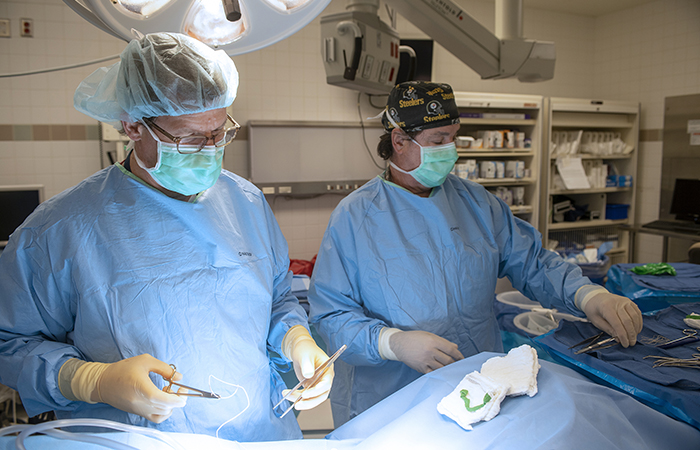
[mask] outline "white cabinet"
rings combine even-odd
[[[455,92],[455,99],[461,115],[460,120],[461,124],[458,136],[471,137],[474,141],[457,140],[459,159],[455,167],[455,173],[464,178],[469,178],[483,185],[512,205],[511,209],[515,215],[537,227],[539,216],[539,178],[541,147],[543,97],[539,96],[464,92]]]
[[[549,98],[545,101],[547,113],[546,140],[548,145],[542,160],[542,191],[540,221],[544,243],[547,248],[567,251],[588,246],[597,246],[606,241],[613,241],[616,247],[608,253],[613,264],[627,262],[629,234],[618,226],[634,223],[637,171],[639,120],[639,103],[630,102],[561,98]],[[587,186],[571,186],[581,172],[586,174],[579,177]]]

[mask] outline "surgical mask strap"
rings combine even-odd
[[[420,144],[413,138],[409,136],[410,139],[417,145],[418,145],[422,152],[422,149],[425,147]]]
[[[144,126],[149,132],[154,139],[158,143],[157,158],[156,163],[153,168],[147,168],[145,164],[138,156],[138,154],[134,147],[135,145],[133,141],[130,141],[129,145],[130,145],[137,163],[142,169],[149,173],[156,170],[160,167],[161,161],[161,152],[160,145],[164,144],[154,133],[148,126],[145,122],[141,122]]]
[[[144,121],[140,123],[146,128],[153,138],[155,140],[159,143],[161,144],[165,144],[162,140],[157,137],[157,136],[150,128],[146,123],[145,121]]]
[[[393,126],[397,129],[401,129],[388,112],[388,108],[386,108],[379,114],[385,114],[387,118]],[[390,166],[402,173],[406,174],[411,175],[411,172],[415,171],[417,168],[411,171],[406,171],[400,168],[392,161],[390,161]],[[409,136],[409,138],[421,148],[422,148],[414,139]],[[423,155],[421,150],[421,162],[422,164]]]
[[[388,112],[388,111],[385,107],[385,110],[381,113],[379,114],[386,114],[386,117],[395,128],[400,129],[408,136],[411,141],[412,141],[422,149],[420,150],[422,150],[424,146],[423,146],[416,141],[413,137],[409,136],[408,135],[405,130],[401,129]]]
[[[141,168],[147,172],[153,171],[158,169],[160,164],[160,152],[158,152],[158,159],[155,166],[152,168],[147,168],[145,164],[138,156],[137,152],[134,149],[134,156],[137,163]]]
[[[133,153],[134,156],[138,165],[145,170],[148,170],[144,167],[144,163],[139,159],[137,154],[134,148],[134,141],[130,140],[126,146],[125,148],[126,154],[128,159],[130,153],[134,152]]]
[[[402,173],[410,175],[412,171],[406,171],[398,167],[394,162],[390,161],[390,166]],[[414,171],[416,170],[415,168]]]

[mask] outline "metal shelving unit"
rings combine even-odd
[[[607,240],[613,240],[617,246],[608,253],[613,263],[627,263],[629,252],[629,233],[619,225],[633,225],[635,215],[635,199],[637,176],[638,143],[639,129],[639,103],[565,98],[547,98],[545,102],[546,115],[545,136],[547,144],[546,158],[542,158],[541,181],[542,179],[540,221],[545,246],[551,248],[556,240],[583,245],[596,245]],[[581,154],[569,155],[587,161],[599,161],[603,164],[614,165],[621,175],[632,175],[632,187],[596,187],[588,189],[554,189],[553,178],[557,172],[556,163],[557,156],[552,156],[553,148],[553,133],[564,131],[580,131],[595,131],[619,134],[621,140],[633,150],[627,154]],[[553,213],[554,196],[566,196],[576,204],[589,204],[589,211],[594,211],[593,219],[570,222],[563,221],[555,222]],[[609,204],[618,204],[629,205],[626,218],[607,218],[606,213]]]
[[[462,92],[455,92],[455,99],[460,112],[464,117],[459,118],[461,125],[459,135],[477,137],[478,131],[505,130],[524,132],[531,145],[526,148],[458,148],[459,159],[457,164],[470,160],[475,160],[479,163],[486,161],[503,161],[516,160],[523,161],[530,175],[519,178],[477,178],[471,180],[483,185],[488,189],[499,187],[511,188],[518,187],[524,188],[524,205],[511,205],[511,212],[538,228],[538,214],[540,197],[539,177],[542,140],[542,124],[543,96]],[[480,115],[485,117],[472,117]]]

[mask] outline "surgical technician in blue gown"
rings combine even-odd
[[[382,119],[386,133],[379,139],[378,154],[390,163],[386,171],[343,199],[333,212],[316,261],[309,294],[310,320],[333,351],[345,343],[348,347],[336,365],[334,387],[330,394],[335,427],[340,425],[424,374],[466,357],[485,351],[504,351],[493,306],[497,278],[508,277],[515,288],[539,303],[579,316],[586,315],[597,327],[619,338],[622,346],[634,345],[642,326],[642,314],[631,300],[611,294],[582,275],[580,267],[565,262],[556,254],[542,248],[540,233],[528,223],[513,216],[507,205],[480,185],[449,174],[458,157],[453,140],[460,127],[459,114],[450,85],[418,81],[398,84],[390,93]]]
[[[128,44],[117,64],[96,70],[78,86],[74,99],[77,110],[101,121],[113,124],[131,139],[131,151],[123,162],[112,165],[43,203],[13,234],[0,260],[0,382],[17,390],[30,417],[53,409],[59,418],[100,418],[175,432],[202,433],[240,441],[284,440],[303,437],[293,413],[279,419],[288,402],[273,410],[285,386],[275,367],[287,371],[292,364],[298,377],[307,377],[328,358],[309,335],[306,314],[292,294],[287,244],[262,193],[246,180],[222,169],[224,146],[233,140],[239,127],[227,113],[237,93],[238,71],[229,56],[181,34],[157,33],[139,37]],[[182,384],[221,394],[221,399],[188,398],[161,391],[173,373],[172,363]],[[331,370],[319,384],[304,396],[299,409],[311,408],[327,397],[333,375]]]

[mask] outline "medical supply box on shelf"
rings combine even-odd
[[[606,211],[605,220],[622,220],[628,218],[628,214],[629,204],[620,204],[606,203]]]

